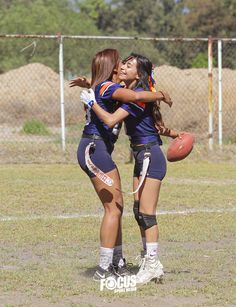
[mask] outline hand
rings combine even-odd
[[[69,86],[71,87],[78,86],[84,88],[90,88],[91,84],[90,86],[90,83],[86,77],[79,77],[78,75],[78,77],[70,81]]]
[[[183,135],[187,133],[188,132],[183,131],[178,133],[178,138],[180,138],[181,139]]]
[[[162,91],[158,91],[163,95],[163,98],[160,100],[163,101],[169,105],[169,107],[171,107],[173,103],[171,99],[171,98],[168,93]]]
[[[90,110],[96,101],[95,96],[93,89],[90,88],[87,92],[87,90],[83,90],[80,95],[80,98],[83,103],[84,103]]]

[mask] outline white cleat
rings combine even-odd
[[[139,271],[136,276],[136,283],[139,284],[143,284],[147,283],[152,280],[155,279],[155,281],[160,280],[162,280],[163,275],[164,277],[163,266],[157,256],[151,256],[145,255],[143,259],[142,257],[142,260]]]

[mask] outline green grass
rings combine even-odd
[[[93,282],[91,277],[98,262],[99,246],[99,228],[101,217],[90,217],[63,219],[55,219],[55,215],[90,214],[102,214],[101,205],[88,179],[76,164],[16,164],[0,165],[0,207],[1,217],[28,217],[32,215],[38,215],[40,219],[32,220],[0,221],[0,256],[1,260],[0,271],[0,305],[7,306],[28,306],[48,305],[53,304],[67,306],[107,306],[111,304],[115,306],[165,306],[171,305],[180,306],[232,306],[236,303],[235,290],[236,282],[235,257],[236,235],[235,212],[201,212],[183,215],[160,215],[158,219],[160,234],[160,257],[166,271],[164,284],[151,283],[138,288],[137,292],[116,294],[108,291],[100,292],[98,284]],[[168,173],[162,187],[158,210],[213,209],[227,210],[235,208],[236,165],[232,163],[214,163],[207,161],[185,161],[168,165]],[[132,197],[124,193],[125,207],[123,226],[124,242],[124,250],[127,260],[137,265],[135,258],[139,253],[141,244],[136,224],[132,216]],[[123,188],[127,191],[131,191],[132,165],[119,162],[118,166],[121,174]]]
[[[23,126],[23,129],[24,133],[28,134],[39,135],[49,135],[50,133],[50,132],[44,123],[36,119],[31,119],[33,120],[26,121]]]
[[[49,165],[39,164],[37,165],[24,164],[20,165],[0,165],[1,177],[0,193],[1,215],[21,216],[33,214],[70,214],[74,213],[87,214],[92,212],[95,214],[101,212],[101,207],[98,199],[87,176],[83,173],[77,164],[69,165],[56,164]],[[159,207],[160,210],[173,210],[191,208],[201,209],[208,208],[231,208],[235,206],[236,192],[236,165],[224,163],[203,162],[169,163],[167,176],[163,182],[160,196]],[[128,192],[132,190],[132,174],[133,164],[118,164],[121,175],[123,189]],[[133,201],[132,196],[125,194],[125,212],[131,213],[131,206]]]

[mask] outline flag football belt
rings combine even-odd
[[[82,138],[87,138],[95,140],[101,140],[105,141],[105,139],[98,135],[94,134],[89,134],[83,133],[82,136]]]
[[[131,147],[133,151],[140,151],[145,149],[146,150],[151,148],[151,146],[153,146],[159,143],[156,141],[152,141],[154,142],[150,142],[146,144],[139,144],[141,145],[133,144],[131,142],[130,147]]]
[[[138,145],[132,144],[130,146],[134,151],[138,151],[145,150],[143,161],[141,177],[139,180],[139,184],[135,191],[134,191],[129,194],[134,194],[138,192],[142,185],[146,177],[147,172],[150,162],[151,157],[151,153],[150,150],[151,146],[155,145],[159,142],[156,141],[154,141],[146,144],[142,144]]]
[[[86,146],[85,153],[85,162],[87,167],[91,173],[92,173],[103,182],[107,185],[110,186],[114,185],[112,184],[114,183],[112,178],[111,178],[101,170],[94,164],[90,158],[90,156],[96,149],[96,145],[94,141],[97,140],[103,140],[105,143],[105,141],[102,137],[95,134],[87,134],[83,133],[82,136],[84,138],[88,138],[93,140]]]

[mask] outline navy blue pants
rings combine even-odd
[[[157,144],[152,146],[151,146],[150,150],[151,154],[150,162],[146,177],[161,180],[165,177],[167,168],[166,165],[166,160],[164,155],[159,145]],[[133,176],[136,177],[140,177],[141,175],[142,168],[143,164],[143,160],[145,151],[145,149],[141,150],[133,150],[133,153],[135,161],[134,172]]]

